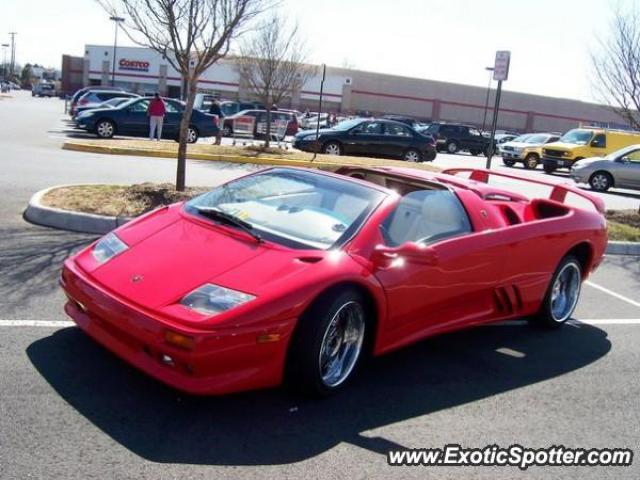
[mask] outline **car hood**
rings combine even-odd
[[[544,148],[554,149],[567,150],[572,150],[576,148],[577,147],[586,146],[584,145],[580,145],[571,143],[559,142],[555,142],[544,145]]]
[[[206,283],[213,282],[218,277],[235,268],[248,263],[266,252],[268,248],[258,244],[249,237],[245,239],[239,235],[223,233],[218,227],[206,225],[178,214],[173,216],[175,221],[159,221],[153,218],[139,223],[132,229],[132,233],[139,235],[132,243],[126,231],[118,235],[130,245],[129,249],[95,269],[91,274],[99,283],[123,297],[146,308],[155,309],[178,302],[184,295]],[[242,291],[254,293],[245,287]],[[140,236],[140,230],[147,232]]]
[[[533,148],[540,146],[540,144],[534,144],[522,142],[517,142],[509,141],[511,142],[506,142],[502,144],[503,147],[507,146],[517,148],[524,148],[535,147]]]
[[[582,168],[587,166],[591,166],[595,164],[602,164],[606,165],[610,163],[612,161],[599,157],[592,157],[594,158],[589,158],[580,160],[574,163],[573,169],[574,167]]]

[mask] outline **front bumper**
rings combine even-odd
[[[501,151],[501,155],[503,159],[510,160],[518,161],[522,160],[522,156],[519,153],[507,151]]]
[[[588,183],[591,172],[585,169],[581,170],[575,170],[571,169],[570,174],[571,178],[577,183]]]
[[[296,149],[309,152],[314,152],[318,151],[318,142],[314,140],[308,141],[307,141],[296,139],[293,145]]]
[[[573,159],[563,159],[548,157],[543,157],[542,160],[543,165],[555,168],[569,168],[574,164]]]
[[[281,334],[280,341],[271,343],[256,343],[257,336],[264,333],[264,327],[196,331],[155,316],[117,297],[94,282],[69,259],[65,262],[60,282],[68,298],[64,310],[82,330],[113,353],[150,376],[178,390],[197,395],[214,395],[274,386],[281,383],[288,341],[295,324],[295,318],[269,326],[269,333]],[[193,337],[195,346],[192,350],[185,350],[166,343],[164,337],[167,329]],[[162,360],[165,355],[172,359],[172,366]]]

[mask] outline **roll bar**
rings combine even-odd
[[[559,184],[543,180],[529,178],[516,175],[483,169],[463,168],[453,168],[442,171],[443,174],[455,176],[461,173],[470,172],[469,179],[487,184],[490,176],[507,178],[520,181],[552,187],[552,190],[549,199],[563,203],[565,202],[567,193],[571,193],[586,199],[590,201],[599,213],[605,214],[605,205],[603,200],[580,189],[568,184]]]

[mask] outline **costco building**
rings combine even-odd
[[[459,122],[482,126],[485,110],[486,88],[332,67],[328,67],[324,85],[323,110],[348,114],[393,114],[409,116],[428,121]],[[503,91],[497,128],[522,132],[541,131],[563,132],[579,125],[595,125],[624,128],[618,117],[604,106],[574,100]],[[134,47],[117,47],[114,75],[115,85],[143,94],[157,91],[168,97],[181,97],[181,77],[162,56],[149,49]],[[62,61],[62,86],[65,93],[70,94],[77,89],[89,85],[111,85],[113,64],[113,46],[87,45],[83,57],[64,55]],[[233,58],[219,62],[204,73],[199,82],[199,91],[217,94],[224,99],[250,99],[251,95],[234,68]],[[300,90],[278,107],[317,110],[321,77],[316,76],[309,79]],[[490,97],[486,123],[490,125],[495,89]]]

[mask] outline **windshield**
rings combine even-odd
[[[586,145],[590,140],[593,134],[593,131],[586,130],[574,129],[566,133],[560,138],[559,142],[581,145]]]
[[[521,135],[512,140],[512,142],[523,143],[525,143],[528,138],[532,136],[532,134],[523,134],[525,135]]]
[[[214,208],[234,216],[250,224],[262,238],[294,248],[328,249],[350,238],[360,227],[369,214],[386,195],[382,192],[350,181],[311,172],[278,168],[234,180],[188,202],[185,208],[191,214],[203,216],[198,213],[199,208]]]
[[[360,119],[351,119],[349,120],[345,120],[339,123],[332,128],[335,130],[344,131],[349,130],[354,127],[360,124],[364,120]]]
[[[630,153],[635,151],[640,150],[640,146],[638,145],[633,145],[626,147],[611,153],[603,158],[610,160],[615,160],[629,154]]]
[[[543,144],[548,139],[548,135],[545,135],[540,134],[536,135],[532,135],[527,138],[524,142],[524,143],[531,144]]]

